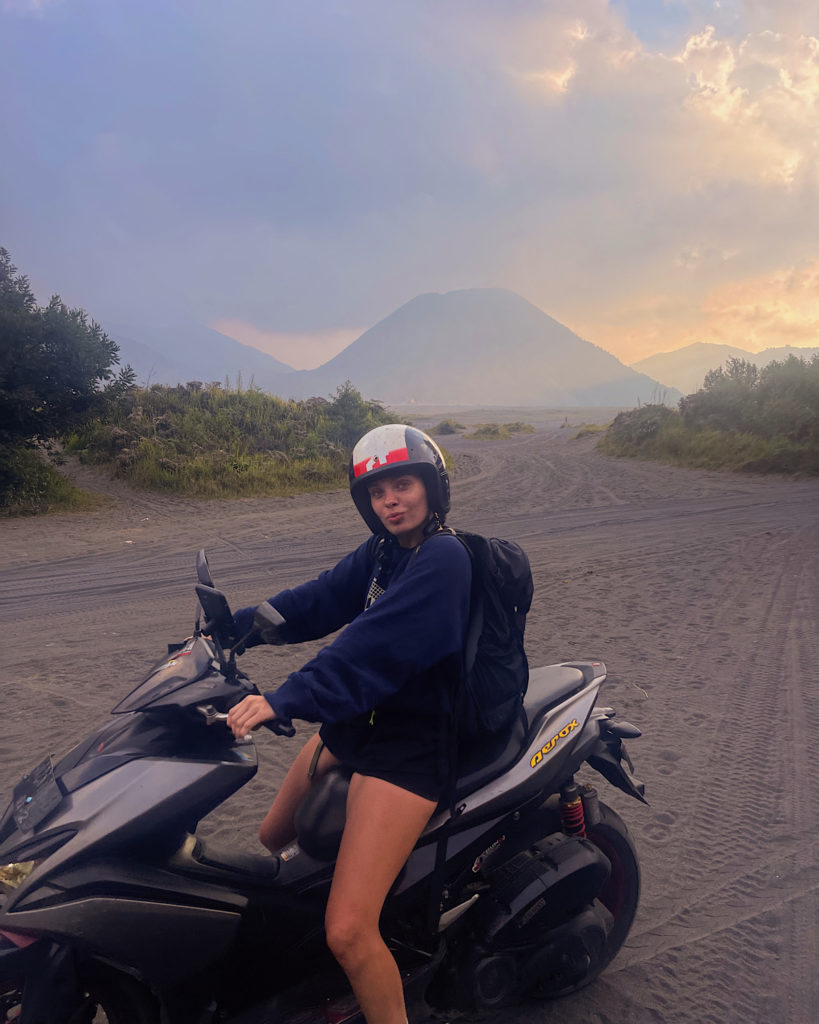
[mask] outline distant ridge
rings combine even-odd
[[[474,289],[418,295],[372,327],[334,358],[314,370],[294,372],[279,384],[292,398],[329,394],[348,378],[365,396],[396,404],[430,404],[508,406],[609,405],[629,407],[654,400],[676,400],[680,396],[661,387],[657,381],[622,364],[615,357],[577,335],[520,296],[504,289]]]
[[[777,347],[754,353],[733,346],[698,342],[673,351],[653,355],[632,364],[633,369],[647,374],[667,385],[689,395],[702,387],[706,375],[709,371],[725,365],[729,358],[742,359],[762,367],[773,361],[783,361],[791,355],[807,360],[819,351],[819,347],[802,348],[790,346]]]
[[[246,388],[252,385],[286,398],[329,397],[349,379],[365,397],[396,405],[418,404],[456,406],[631,406],[654,401],[675,402],[681,396],[672,388],[663,387],[654,378],[629,367],[599,347],[583,339],[520,296],[505,289],[486,288],[418,295],[369,329],[339,354],[315,370],[297,371],[252,348],[203,327],[167,328],[132,328],[105,324],[112,338],[121,345],[121,363],[131,362],[137,372],[138,383],[185,383],[192,380],[230,382],[235,386],[239,373]]]
[[[139,325],[106,322],[102,325],[106,333],[120,346],[120,365],[130,364],[136,372],[138,385],[187,383],[196,380],[205,383],[216,381],[224,385],[227,379],[234,388],[239,380],[247,388],[253,383],[262,388],[266,387],[265,381],[278,381],[284,375],[294,372],[292,368],[259,350],[197,323],[187,322],[165,326]]]

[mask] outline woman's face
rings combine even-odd
[[[402,547],[414,547],[423,540],[423,528],[430,515],[425,485],[421,478],[411,473],[399,473],[379,478],[369,486],[369,494],[373,511],[389,533],[394,536]]]

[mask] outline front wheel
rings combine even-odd
[[[72,1024],[160,1024],[160,1013],[158,1004],[149,991],[129,976],[92,963],[82,971],[81,984],[82,998],[79,1006],[68,1016],[64,1016],[65,1006],[58,1007],[42,992],[30,990],[31,979],[26,983],[21,979],[0,982],[0,1024],[11,1024],[28,1013],[36,1014],[38,1020],[44,1012],[49,1020],[56,1019]],[[29,1006],[32,994],[37,1005],[35,1009]]]
[[[100,966],[94,966],[85,973],[83,980],[87,995],[89,1008],[85,1017],[76,1017],[77,1024],[86,1024],[87,1019],[94,1024],[160,1024],[159,1006],[149,991],[131,977]]]
[[[635,917],[640,895],[640,872],[636,849],[626,825],[615,811],[600,802],[600,821],[587,829],[587,839],[597,847],[611,863],[611,873],[596,899],[611,914],[613,921],[606,937],[605,946],[594,959],[594,964],[579,978],[568,984],[561,983],[559,975],[550,974],[537,980],[531,991],[532,996],[543,998],[556,998],[580,990],[597,978],[618,953],[626,939]]]

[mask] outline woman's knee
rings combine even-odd
[[[327,945],[335,957],[342,966],[355,963],[368,955],[367,951],[371,941],[381,939],[377,926],[373,928],[368,927],[361,917],[342,908],[334,908],[330,905],[325,918],[325,929]]]

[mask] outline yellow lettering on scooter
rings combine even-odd
[[[574,719],[557,733],[538,751],[533,756],[530,761],[530,767],[535,768],[542,760],[544,755],[548,754],[556,745],[558,740],[567,738],[579,725],[576,719]]]

